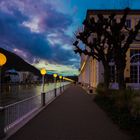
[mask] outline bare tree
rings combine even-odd
[[[95,17],[90,18],[86,18],[83,23],[84,27],[84,30],[79,32],[76,36],[76,41],[72,44],[76,47],[74,51],[77,53],[81,54],[82,53],[86,55],[90,56],[94,59],[101,61],[104,67],[104,79],[105,87],[107,88],[109,87],[110,75],[110,68],[109,63],[113,58],[117,71],[117,80],[119,84],[119,89],[124,89],[125,87],[124,72],[126,65],[126,53],[128,50],[130,46],[135,40],[137,35],[138,35],[140,27],[140,20],[138,23],[135,27],[134,29],[128,29],[126,25],[127,16],[130,11],[130,9],[126,8],[123,13],[123,15],[120,20],[120,22],[117,22],[115,13],[113,13],[107,18],[101,14],[96,15],[98,18],[96,22],[94,18]],[[80,48],[79,43],[81,40],[84,45],[85,43],[85,48],[84,50]]]

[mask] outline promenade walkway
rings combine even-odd
[[[114,124],[112,122],[108,117],[93,101],[91,95],[88,95],[81,87],[75,86],[71,86],[71,87],[67,89],[64,93],[53,102],[45,109],[16,133],[7,140],[129,140],[130,138],[125,134]]]

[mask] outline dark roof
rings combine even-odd
[[[87,10],[87,17],[90,15],[98,15],[96,14],[110,15],[112,13],[114,13],[118,15],[122,15],[124,11],[125,10],[117,10],[111,9],[97,10],[96,10],[91,9]],[[130,10],[129,15],[140,15],[140,9],[135,9],[137,10]]]

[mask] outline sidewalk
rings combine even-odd
[[[130,140],[130,138],[126,135],[114,124],[112,122],[107,116],[93,101],[91,95],[86,94],[86,92],[81,88],[77,86],[73,86],[69,88],[64,92],[64,93],[53,102],[45,109],[33,119],[26,125],[10,138],[7,140]]]

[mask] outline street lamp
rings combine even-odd
[[[42,92],[44,92],[44,77],[47,72],[45,68],[42,68],[40,71],[40,72],[42,76]]]
[[[64,84],[64,79],[65,77],[64,76],[62,77],[63,81],[63,86]]]
[[[65,81],[65,77],[64,76],[62,77],[63,81],[63,89],[64,91]]]
[[[59,76],[60,81],[60,85],[61,87],[61,82],[62,76]]]
[[[60,79],[62,79],[62,76],[59,76]]]
[[[57,74],[53,74],[55,87],[55,98],[56,96],[56,80]]]
[[[60,82],[60,93],[61,91],[61,82],[62,76],[61,75],[59,76]]]
[[[1,92],[1,71],[2,67],[7,61],[7,59],[5,55],[1,53],[0,54],[0,94]]]

